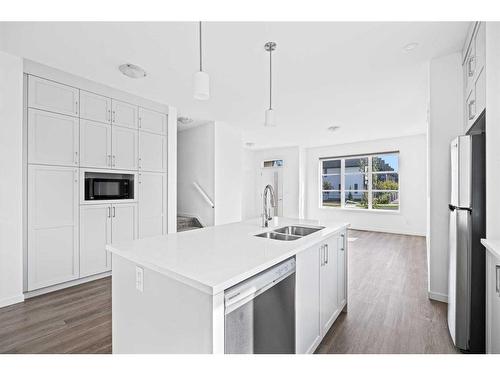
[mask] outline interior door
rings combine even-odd
[[[28,113],[28,163],[45,164],[67,166],[77,166],[79,158],[78,152],[79,150],[79,122],[78,118],[68,116],[29,108]]]
[[[114,204],[111,206],[112,226],[112,237],[111,241],[114,243],[124,242],[133,240],[137,238],[137,204]]]
[[[166,143],[164,136],[141,131],[139,134],[139,157],[138,166],[140,170],[147,171],[155,171],[160,172],[164,170],[164,165],[163,163]]]
[[[167,116],[165,114],[139,107],[139,129],[146,131],[152,132],[158,134],[165,134]]]
[[[138,114],[138,107],[134,105],[124,102],[119,101],[112,99],[112,124],[115,125],[136,129],[138,128],[137,124]]]
[[[338,303],[337,258],[338,255],[337,242],[338,237],[334,236],[326,241],[323,248],[322,256],[320,260],[320,311],[321,315],[320,318],[322,335],[325,335],[330,328],[338,311]]]
[[[111,168],[112,133],[110,124],[108,124],[86,120],[80,120],[80,165],[85,167],[102,168]]]
[[[138,225],[139,229],[139,238],[149,237],[163,234],[164,206],[163,192],[164,180],[163,174],[159,173],[145,172],[141,172],[138,176],[139,202],[138,211],[139,221]]]
[[[31,108],[35,108],[62,114],[74,116],[78,116],[79,112],[79,89],[52,81],[29,75],[28,80],[28,106]]]
[[[80,90],[80,118],[95,121],[106,123],[111,123],[111,99],[103,96],[99,95],[86,91]]]
[[[137,170],[138,160],[138,131],[131,129],[114,126],[112,128],[112,167],[116,169]]]
[[[29,291],[79,278],[78,235],[78,214],[79,204],[78,195],[79,177],[78,168],[34,165],[29,165],[28,170],[28,249],[27,253],[28,263],[28,289]]]
[[[111,257],[104,247],[111,242],[111,205],[106,204],[104,205],[82,205],[80,208],[80,277],[89,276],[111,270]]]

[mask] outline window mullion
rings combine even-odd
[[[373,199],[372,192],[372,179],[373,181],[372,174],[372,156],[368,156],[368,209],[371,210],[372,208],[372,203]]]
[[[341,208],[345,208],[345,159],[341,159],[341,197],[340,195],[341,201]]]

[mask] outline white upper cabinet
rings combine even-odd
[[[42,111],[30,108],[28,111],[28,163],[44,164],[68,166],[78,166],[79,153],[79,122],[78,118],[62,115],[50,112]]]
[[[112,134],[111,125],[109,124],[86,120],[80,120],[80,166],[84,167],[103,168],[111,168],[112,146]]]
[[[103,96],[99,95],[86,91],[80,90],[80,118],[90,120],[106,123],[111,123],[111,99]]]
[[[112,127],[112,167],[116,169],[136,170],[138,161],[138,131],[136,130],[118,127]]]
[[[166,141],[164,136],[163,136],[141,131],[139,134],[139,155],[138,166],[139,170],[148,171],[156,171],[160,172],[165,169],[164,160]]]
[[[29,75],[28,80],[28,106],[31,108],[35,108],[58,113],[68,115],[75,116],[79,116],[79,89],[34,76]]]
[[[160,173],[142,172],[138,174],[139,203],[138,212],[139,220],[138,224],[139,230],[139,238],[149,237],[163,234],[163,224],[165,208],[164,195],[164,175]]]
[[[476,68],[475,68],[478,75],[483,69],[485,65],[486,53],[486,45],[485,26],[486,26],[484,22],[477,23],[478,24],[474,40],[475,42]]]
[[[321,253],[320,254],[320,312],[321,331],[324,336],[332,325],[337,315],[338,309],[338,282],[337,275],[338,271],[337,266],[338,259],[337,248],[337,237],[334,236],[328,239],[324,245]]]
[[[110,204],[105,205],[86,205],[80,207],[80,277],[83,277],[108,271],[111,269],[111,255],[106,251],[105,246],[111,242],[111,217],[112,209]]]
[[[111,206],[112,226],[112,237],[111,241],[115,243],[131,241],[137,238],[137,205],[132,203],[133,204],[114,204]]]
[[[158,112],[139,107],[139,129],[142,130],[151,132],[159,134],[165,134],[167,117],[166,115]]]
[[[28,285],[29,291],[79,278],[78,235],[78,168],[34,165],[29,165],[28,170]]]
[[[136,129],[138,128],[138,106],[116,100],[112,99],[112,124],[125,127]]]

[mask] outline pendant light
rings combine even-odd
[[[202,24],[200,20],[199,25],[199,71],[194,74],[194,88],[193,95],[195,99],[202,100],[208,100],[210,96],[209,83],[209,75],[203,71],[202,66]]]
[[[272,53],[276,48],[276,42],[267,42],[265,45],[265,50],[269,52],[269,68],[270,76],[269,74],[270,79],[269,88],[269,108],[265,112],[265,126],[272,127],[276,126],[275,117],[274,111],[272,107]]]

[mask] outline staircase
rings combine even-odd
[[[199,221],[198,219],[194,217],[182,216],[177,216],[177,232],[187,231],[196,229],[203,228],[203,226]]]

